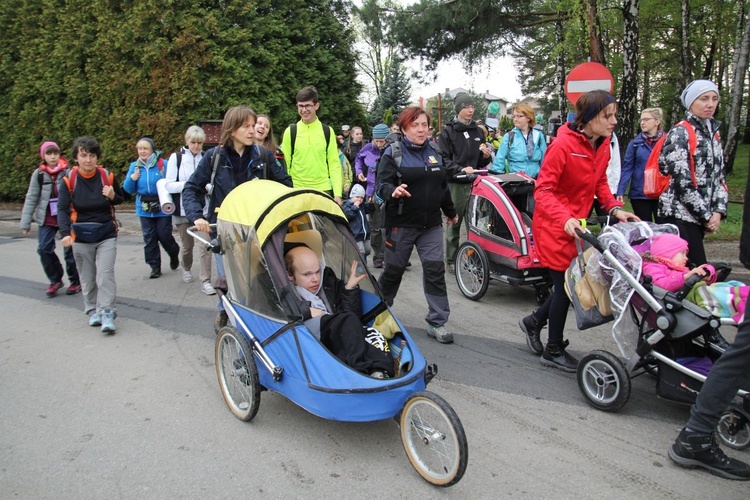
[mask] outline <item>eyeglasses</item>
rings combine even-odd
[[[301,111],[303,110],[307,111],[311,110],[314,106],[314,104],[297,104],[297,109]]]
[[[642,118],[641,117],[640,122],[644,122],[652,120],[655,120],[655,118],[649,117],[647,118]]]

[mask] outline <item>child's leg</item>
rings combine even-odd
[[[37,251],[39,255],[45,273],[52,284],[62,280],[63,276],[63,269],[59,259],[55,251],[55,238],[58,228],[44,225],[39,227],[38,236],[38,247]]]

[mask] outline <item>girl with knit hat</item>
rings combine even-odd
[[[687,85],[681,95],[681,102],[687,110],[685,124],[678,124],[668,132],[659,159],[660,172],[671,176],[668,188],[659,198],[658,214],[662,221],[676,225],[682,238],[687,241],[690,249],[690,260],[695,266],[707,263],[703,242],[705,233],[716,233],[719,229],[721,220],[726,217],[728,194],[725,182],[723,152],[718,131],[720,124],[714,117],[719,101],[718,87],[710,80],[696,80]],[[694,147],[690,147],[692,135],[695,140]]]
[[[58,180],[62,178],[68,166],[67,160],[61,156],[59,147],[55,142],[47,141],[40,146],[40,154],[42,162],[32,175],[22,211],[20,227],[24,235],[29,235],[32,219],[39,225],[37,250],[45,273],[51,283],[46,291],[47,297],[54,297],[64,285],[62,279],[64,274],[62,265],[55,251],[55,238],[59,229],[57,220]],[[81,291],[79,276],[72,249],[68,246],[64,251],[65,266],[70,284],[65,294],[72,295]]]
[[[374,195],[376,176],[376,166],[386,145],[386,139],[390,132],[389,127],[383,123],[379,123],[372,128],[372,140],[361,149],[355,159],[355,173],[360,184],[365,187],[365,202],[373,204],[374,211],[370,212],[369,221],[371,231],[371,245],[373,252],[373,266],[382,269],[384,261],[384,251],[382,227],[383,218],[382,203],[377,203]]]

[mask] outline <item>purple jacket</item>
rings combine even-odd
[[[375,167],[380,157],[380,149],[372,143],[368,143],[360,150],[355,159],[355,172],[357,176],[362,173],[366,173],[366,197],[370,197],[374,195],[375,181]]]

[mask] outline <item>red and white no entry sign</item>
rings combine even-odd
[[[584,93],[594,90],[605,90],[611,93],[614,91],[614,80],[610,71],[603,64],[592,62],[587,62],[578,65],[571,70],[565,81],[565,95],[574,106],[579,97]]]

